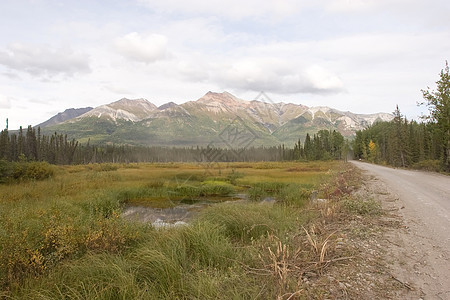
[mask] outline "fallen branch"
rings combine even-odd
[[[412,291],[415,290],[411,285],[402,281],[397,278],[392,274],[390,272],[390,275],[393,279],[401,284],[405,287]]]

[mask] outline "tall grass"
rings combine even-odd
[[[274,206],[271,204],[249,203],[245,204],[239,203],[233,204],[227,203],[223,203],[214,206],[200,213],[198,220],[218,224],[222,227],[225,235],[235,241],[248,242],[270,234],[277,233],[290,229],[294,226],[299,215],[294,214],[297,210],[291,208],[279,206]]]
[[[272,197],[276,199],[281,203],[291,205],[301,206],[305,205],[310,198],[313,186],[314,185],[308,184],[287,183],[281,182],[262,182],[251,185],[253,186],[248,190],[248,196],[250,200],[255,201],[259,201],[264,199],[267,197]]]
[[[10,288],[21,284],[23,278],[30,276],[41,276],[64,260],[78,258],[90,251],[107,251],[117,253],[125,249],[139,239],[143,229],[138,229],[135,224],[129,223],[120,218],[120,203],[107,193],[94,193],[82,202],[73,202],[63,198],[58,200],[52,199],[46,199],[35,201],[31,199],[26,199],[13,202],[0,203],[0,286]]]
[[[180,164],[156,165],[144,164],[131,168],[114,165],[106,167],[57,167],[54,176],[46,180],[4,185],[0,185],[0,284],[2,291],[0,296],[24,299],[234,299],[273,298],[286,288],[275,288],[273,282],[278,275],[274,274],[267,259],[272,259],[267,249],[275,249],[280,241],[289,246],[289,237],[296,233],[310,218],[310,214],[302,209],[318,176],[316,167],[308,180],[307,171],[297,171],[307,167],[302,164],[288,163],[272,164],[266,168],[260,163],[255,165],[239,164],[239,174],[234,171],[235,165],[215,176],[205,176],[200,166]],[[132,223],[120,217],[124,204],[156,198],[171,198],[230,196],[238,191],[258,194],[258,187],[261,194],[275,196],[279,203],[222,203],[207,208],[188,226],[158,230],[144,224]],[[264,171],[260,181],[255,180]],[[298,182],[292,183],[297,176]]]
[[[44,280],[31,279],[15,294],[20,298],[63,299],[187,299],[243,299],[254,298],[271,292],[270,286],[265,288],[257,283],[267,280],[267,274],[253,274],[248,272],[251,267],[244,264],[258,265],[257,251],[250,249],[260,242],[266,242],[268,234],[283,234],[301,223],[295,215],[286,218],[286,208],[260,204],[234,205],[222,204],[208,209],[190,226],[170,229],[163,232],[156,230],[148,231],[145,239],[130,251],[117,254],[105,253],[91,253],[72,263],[55,268]]]

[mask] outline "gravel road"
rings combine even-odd
[[[393,245],[387,252],[393,259],[393,273],[404,282],[420,292],[419,295],[425,299],[450,299],[450,176],[426,172],[390,168],[356,161],[352,161],[357,167],[376,177],[387,189],[389,193],[393,195],[394,205],[402,219],[404,228],[387,237]],[[418,299],[415,295],[410,299]]]

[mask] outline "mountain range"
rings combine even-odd
[[[291,147],[298,139],[303,140],[307,133],[313,134],[322,129],[337,130],[347,137],[353,136],[356,131],[364,128],[378,121],[390,121],[394,116],[388,113],[360,114],[344,112],[324,106],[314,107],[289,103],[275,103],[262,96],[259,100],[246,101],[238,98],[227,92],[219,93],[209,92],[199,99],[179,104],[170,102],[158,107],[145,99],[123,99],[93,108],[71,109],[57,115],[39,125],[42,131],[50,133],[54,132],[63,133],[82,142],[127,144],[139,145],[186,146],[207,145],[235,147],[284,144]]]

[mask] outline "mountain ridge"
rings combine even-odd
[[[49,119],[35,126],[38,127],[48,127],[46,126],[56,125],[66,121],[77,117],[93,109],[92,107],[87,107],[85,108],[71,108],[67,109],[63,112],[61,112],[57,114]]]
[[[255,100],[247,101],[239,98],[227,92],[218,93],[210,91],[199,99],[179,104],[169,102],[158,107],[146,99],[131,99],[123,98],[114,102],[96,107],[83,114],[50,126],[44,126],[44,130],[58,131],[81,140],[90,140],[102,143],[114,143],[144,145],[161,145],[182,146],[205,145],[212,142],[221,143],[219,134],[229,126],[236,118],[240,118],[240,127],[246,127],[257,135],[254,143],[262,145],[272,145],[284,143],[289,145],[294,143],[308,132],[312,134],[321,129],[337,130],[345,136],[350,137],[358,130],[370,125],[379,120],[388,121],[393,118],[392,114],[385,113],[363,114],[356,114],[348,111],[344,112],[325,106],[310,107],[300,104]]]

